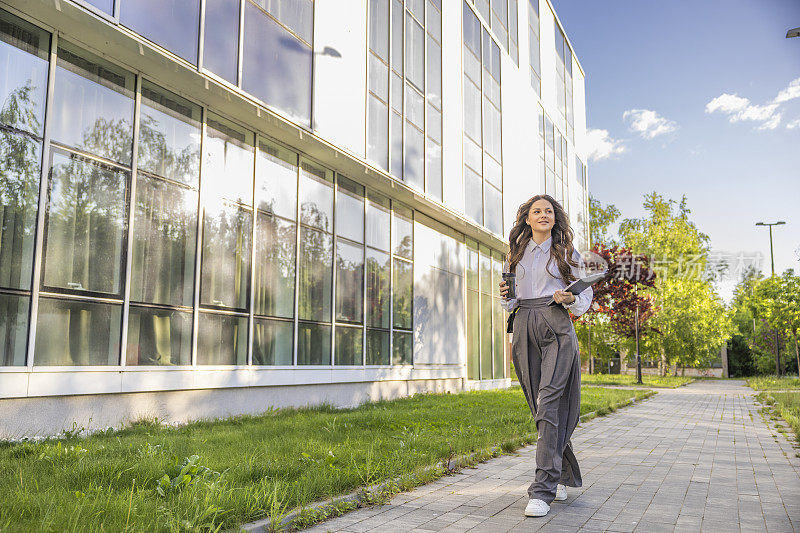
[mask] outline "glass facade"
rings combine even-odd
[[[554,31],[555,35],[556,61],[556,92],[558,108],[561,114],[559,123],[562,125],[562,129],[566,131],[566,136],[574,143],[574,118],[573,99],[572,94],[573,90],[572,71],[572,52],[564,34],[556,20]]]
[[[463,81],[464,95],[464,135],[463,139],[465,211],[468,217],[497,234],[503,234],[502,207],[502,120],[500,90],[500,49],[466,1],[463,5],[463,24],[464,36],[463,49],[464,77]]]
[[[541,68],[540,45],[540,29],[539,6],[539,0],[528,0],[529,7],[528,12],[529,55],[530,77],[531,86],[535,89],[537,96],[541,97]]]
[[[505,337],[506,315],[501,306],[497,287],[501,279],[502,265],[502,254],[479,245],[474,241],[467,239],[467,299],[466,303],[467,371],[468,379],[475,380],[496,379],[508,377],[508,351]]]
[[[393,176],[437,200],[442,202],[442,51],[441,47],[442,21],[440,0],[370,0],[368,10],[368,66],[367,159]]]

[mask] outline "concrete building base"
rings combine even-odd
[[[367,402],[405,397],[418,393],[460,392],[465,390],[508,387],[511,380],[494,380],[477,386],[461,378],[431,379],[277,386],[151,392],[0,399],[0,440],[17,440],[23,438],[50,436],[75,428],[91,432],[111,427],[119,428],[139,420],[156,418],[164,424],[180,424],[203,419],[215,419],[246,414],[260,414],[276,408],[311,406],[325,404],[341,407],[354,407]]]

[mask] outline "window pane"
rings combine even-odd
[[[29,297],[25,297],[7,294],[0,294],[0,366],[20,366],[25,365],[25,358],[28,329]]]
[[[467,288],[479,291],[479,259],[478,250],[474,247],[477,246],[473,243],[467,245]]]
[[[255,272],[255,293],[254,312],[259,315],[286,317],[294,317],[295,258],[296,238],[296,224],[259,212],[257,216]]]
[[[466,0],[463,5],[463,19],[464,43],[475,55],[480,56],[480,23],[477,18],[469,7]]]
[[[126,365],[191,365],[192,316],[190,312],[137,307],[131,306],[129,314]]]
[[[148,172],[196,187],[198,182],[200,149],[200,107],[169,93],[144,80],[142,86],[138,156],[138,168]]]
[[[252,133],[230,123],[214,118],[208,118],[206,136],[204,147],[203,187],[211,199],[217,199],[224,198],[242,203],[246,205],[252,205],[253,193],[254,158],[254,137]]]
[[[0,73],[0,123],[41,136],[43,126],[49,47],[49,34],[5,12],[0,11],[0,63],[3,67]]]
[[[441,109],[441,99],[441,48],[429,35],[428,39],[427,62],[427,97],[429,102]]]
[[[375,55],[370,53],[368,56],[368,86],[370,91],[380,98],[383,102],[388,103],[389,82],[388,71],[388,66],[378,59]]]
[[[299,299],[299,318],[329,322],[331,318],[332,262],[332,238],[330,234],[301,226],[300,244]]]
[[[502,220],[502,196],[500,192],[490,185],[486,184],[484,188],[485,196],[485,226],[491,231],[499,235],[503,235]]]
[[[52,136],[54,140],[121,163],[131,164],[134,76],[90,54],[59,47],[55,84]]]
[[[393,364],[398,365],[409,365],[413,364],[413,350],[412,352],[413,337],[410,332],[401,332],[395,331],[393,334]]]
[[[130,298],[135,301],[173,305],[191,306],[193,300],[198,194],[194,191],[188,190],[169,183],[140,174],[137,179],[136,208],[134,217],[132,270]]]
[[[126,217],[125,201],[128,177],[127,173],[87,161],[76,156],[67,156],[61,152],[53,152],[49,201],[45,227],[44,285],[66,289],[116,294],[121,293],[122,259],[125,249]]]
[[[340,175],[338,178],[338,184],[336,202],[336,234],[351,240],[364,243],[364,187]]]
[[[83,0],[91,5],[96,7],[101,10],[109,14],[113,14],[114,0]]]
[[[499,189],[502,187],[502,166],[488,154],[484,154],[484,180]]]
[[[388,170],[388,151],[389,147],[388,134],[388,107],[374,96],[370,94],[368,100],[368,160],[376,164],[383,170]]]
[[[366,244],[375,248],[388,251],[390,247],[390,218],[389,199],[376,193],[369,193],[366,211]]]
[[[468,79],[464,78],[464,131],[474,142],[481,143],[481,102],[480,89]]]
[[[429,139],[427,140],[426,161],[426,186],[428,194],[438,200],[442,201],[442,162],[441,145],[437,144]]]
[[[240,6],[240,0],[206,0],[205,7],[203,57],[203,68],[208,70],[233,83],[237,84]]]
[[[337,326],[335,332],[335,365],[339,366],[356,365],[358,366],[363,365],[363,329],[360,327]]]
[[[488,255],[489,251],[484,247],[480,245],[480,257],[479,261],[480,269],[480,292],[486,294],[492,294],[493,290],[492,277],[492,270],[491,257]]]
[[[403,78],[392,71],[391,78],[391,108],[399,114],[402,114],[403,104]]]
[[[280,146],[261,139],[256,161],[255,196],[256,206],[265,211],[292,220],[296,219],[297,193],[297,173],[298,155]]]
[[[405,44],[406,62],[408,69],[406,73],[406,79],[415,85],[420,91],[424,91],[425,59],[424,55],[425,41],[424,29],[407,13],[406,24]]]
[[[393,284],[393,326],[397,328],[412,329],[413,284],[412,269],[412,264],[408,262],[398,259],[394,259]]]
[[[313,24],[313,5],[312,0],[255,0],[253,1],[267,11],[279,21],[290,29],[310,44],[312,42]]]
[[[483,224],[482,207],[482,181],[481,176],[468,167],[464,166],[465,190],[465,195],[466,215],[479,224]]]
[[[492,297],[493,307],[494,357],[494,374],[495,379],[504,378],[506,373],[505,357],[504,353],[505,345],[505,324],[503,311],[500,305],[500,299]]]
[[[480,346],[479,342],[480,336],[480,325],[479,304],[480,298],[479,293],[469,289],[467,292],[467,371],[469,379],[476,380],[480,379]]]
[[[273,365],[290,366],[293,362],[293,323],[289,321],[268,320],[256,318],[254,322],[253,355],[253,365]]]
[[[389,0],[370,0],[369,7],[369,37],[370,49],[374,51],[381,58],[388,63],[389,34],[388,30],[389,24]]]
[[[38,201],[41,152],[41,144],[26,135],[14,134],[0,129],[0,286],[21,289],[30,289],[33,252]]]
[[[405,92],[406,96],[406,119],[415,125],[420,129],[424,129],[424,97],[407,83]]]
[[[333,213],[333,172],[304,161],[301,166],[299,194],[300,202],[300,222],[328,231],[332,231]]]
[[[249,2],[245,2],[245,20],[242,77],[242,85],[243,89],[289,116],[310,125],[312,65],[312,48],[289,33],[261,10]]]
[[[392,11],[391,15],[392,21],[391,65],[396,72],[401,75],[403,74],[403,16],[404,10],[402,0],[394,0],[392,6]]]
[[[214,314],[208,313],[200,313],[199,318],[197,349],[197,365],[245,365],[247,361],[247,335],[248,321],[247,317]]]
[[[427,2],[427,11],[426,30],[439,42],[441,42],[441,12],[435,5],[433,2]]]
[[[121,316],[122,306],[118,305],[55,299],[42,297],[39,301],[34,364],[38,366],[92,366],[117,365],[119,360]]]
[[[123,0],[120,7],[120,21],[126,26],[196,65],[200,4],[200,0]]]
[[[425,15],[424,10],[425,0],[406,0],[406,6],[411,13],[419,20],[424,22],[424,17]]]
[[[391,125],[391,142],[390,165],[390,171],[391,175],[401,180],[403,176],[403,121],[400,114],[393,111],[390,115]]]
[[[367,329],[366,336],[366,365],[390,365],[389,340],[389,331]]]
[[[202,253],[201,284],[200,296],[201,304],[245,310],[248,306],[251,252],[252,212],[227,202],[216,202],[206,207],[204,221]]]
[[[492,349],[492,340],[493,336],[492,327],[492,296],[485,294],[481,294],[480,298],[481,302],[481,312],[480,316],[481,332],[481,379],[492,379],[493,358]]]
[[[406,147],[404,173],[404,181],[413,186],[419,190],[424,190],[424,165],[425,161],[424,146],[424,136],[423,132],[407,122],[406,125]]]
[[[412,210],[396,204],[394,207],[392,232],[393,236],[392,238],[394,245],[393,253],[408,259],[413,259],[413,215]]]
[[[336,312],[336,320],[357,323],[363,323],[363,313],[364,253],[364,246],[357,246],[338,239],[337,245]]]
[[[477,175],[479,179],[482,166],[483,152],[480,146],[478,145],[469,138],[465,136],[463,145],[464,149],[464,160],[467,166],[469,166]]]
[[[298,328],[297,365],[331,365],[331,326],[329,325],[299,322]]]
[[[367,324],[371,326],[389,328],[390,282],[390,260],[389,255],[375,250],[367,249],[366,256],[367,293],[366,297],[367,311]]]

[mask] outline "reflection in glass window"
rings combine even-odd
[[[332,231],[333,213],[333,172],[304,161],[301,166],[299,190],[300,212],[300,222],[327,231]]]
[[[11,128],[28,132],[41,137],[43,126],[49,47],[49,34],[4,11],[0,11],[0,65],[4,65],[0,73],[0,123]]]
[[[244,365],[247,361],[247,328],[248,321],[247,317],[224,315],[200,312],[199,319],[196,363],[200,365]]]
[[[138,168],[147,172],[196,187],[198,182],[200,149],[200,107],[193,104],[146,81],[142,81],[138,150]]]
[[[240,11],[240,0],[206,0],[205,5],[203,57],[203,67],[232,83],[237,84],[239,33]]]
[[[0,287],[30,290],[35,231],[38,202],[41,153],[41,143],[24,134],[13,134],[0,128]]]
[[[273,16],[277,20],[303,39],[309,44],[312,42],[313,24],[313,0],[253,0],[258,5]]]
[[[364,245],[354,245],[342,240],[337,240],[336,285],[336,320],[354,323],[363,323],[363,314],[364,252]]]
[[[200,13],[200,0],[123,0],[120,7],[120,19],[121,23],[190,62],[196,65],[197,55],[198,32]]]
[[[256,318],[254,322],[253,355],[253,365],[271,365],[288,366],[292,365],[293,351],[293,323],[289,321],[271,320]]]
[[[478,292],[473,290],[467,290],[467,332],[467,357],[468,379],[476,380],[480,380],[480,318],[479,311],[480,297]]]
[[[389,36],[388,28],[389,10],[389,0],[370,0],[369,5],[369,45],[370,49],[386,62],[388,62]]]
[[[220,119],[209,118],[204,145],[203,187],[211,199],[224,198],[242,203],[246,205],[252,205],[253,193],[254,158],[254,137],[252,133]]]
[[[335,332],[335,365],[340,366],[351,366],[363,364],[363,336],[363,329],[359,327],[352,327],[337,325]]]
[[[425,164],[424,151],[424,135],[421,130],[406,122],[406,138],[405,136],[406,147],[404,173],[404,181],[416,188],[420,190],[424,190],[424,168]]]
[[[407,72],[406,73],[406,79],[415,85],[420,91],[424,91],[425,63],[425,56],[424,52],[425,44],[425,35],[422,26],[412,18],[410,14],[406,14],[406,20],[405,47]]]
[[[399,328],[408,329],[412,329],[413,282],[412,271],[412,264],[406,261],[399,259],[394,259],[393,280],[393,326]]]
[[[296,235],[296,225],[283,219],[258,212],[256,233],[255,290],[254,312],[259,315],[286,317],[294,317],[295,261]]]
[[[382,102],[371,93],[368,99],[368,145],[367,150],[368,160],[376,164],[384,170],[388,170],[388,149],[389,145],[388,130],[388,108],[386,104]]]
[[[503,235],[502,220],[502,193],[487,183],[484,187],[485,197],[485,225],[487,229],[499,235]]]
[[[337,183],[336,212],[336,234],[356,242],[364,243],[364,187],[339,175]]]
[[[128,321],[128,331],[126,365],[164,365],[168,366],[181,365],[191,365],[192,317],[191,312],[131,306]]]
[[[376,330],[368,328],[366,334],[366,365],[390,365],[389,331]]]
[[[482,293],[480,297],[481,304],[480,319],[481,335],[481,379],[493,379],[493,370],[492,341],[493,337],[492,326],[492,296]]]
[[[379,194],[370,192],[368,195],[368,201],[366,211],[366,245],[385,251],[390,250],[390,218],[389,199]]]
[[[122,305],[117,305],[84,301],[62,300],[41,297],[39,301],[37,321],[34,364],[38,366],[94,366],[117,365],[119,360],[121,317]]]
[[[243,309],[248,307],[250,267],[250,258],[252,227],[252,212],[226,202],[216,202],[206,207],[203,228],[202,260],[200,296],[201,304],[220,307]]]
[[[44,285],[69,290],[119,294],[122,286],[122,258],[125,248],[126,221],[125,204],[128,174],[110,167],[90,162],[77,156],[70,156],[56,150],[53,154],[50,178],[50,191],[45,224]]]
[[[331,325],[300,322],[298,328],[297,365],[331,365]]]
[[[110,15],[113,15],[114,4],[114,0],[83,0],[91,5],[96,7],[101,10]]]
[[[332,265],[332,235],[306,227],[301,227],[300,241],[299,274],[299,318],[304,319],[331,322]]]
[[[311,111],[312,52],[310,45],[293,36],[255,4],[245,0],[244,41],[242,68],[242,88],[268,104],[275,107],[289,116],[310,125]]]
[[[413,364],[413,335],[409,332],[395,331],[393,334],[393,365],[409,365]]]
[[[297,173],[298,155],[276,144],[261,139],[257,153],[256,168],[256,184],[255,188],[256,206],[260,209],[294,221],[296,217],[297,193]]]
[[[470,167],[464,166],[466,211],[466,215],[474,221],[480,224],[483,224],[482,207],[482,184],[481,176],[473,171]]]
[[[409,259],[413,259],[413,227],[412,210],[399,205],[394,205],[392,237],[394,248],[393,253],[402,257]]]
[[[427,85],[427,97],[429,102],[439,108],[441,108],[441,46],[429,36],[428,40]]]
[[[366,283],[367,325],[385,328],[389,328],[390,282],[390,260],[388,254],[367,248],[366,256]]]
[[[0,366],[20,366],[25,365],[25,359],[28,329],[29,297],[0,293]]]
[[[131,161],[132,141],[134,75],[129,73],[91,54],[74,50],[70,47],[59,46],[55,82],[52,124],[52,140],[128,165]]]
[[[134,301],[181,306],[191,306],[193,301],[193,288],[196,239],[198,194],[194,191],[141,174],[137,177],[136,208],[134,216],[132,269],[130,297]]]

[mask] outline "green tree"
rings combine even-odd
[[[771,330],[777,333],[778,344],[775,348],[780,354],[780,336],[785,336],[793,340],[795,356],[800,369],[800,350],[798,346],[798,330],[800,330],[800,276],[796,276],[793,269],[789,269],[780,275],[774,275],[768,278],[761,280],[754,286],[752,302],[755,317],[763,319]],[[784,367],[776,361],[776,370],[778,374],[782,373]]]
[[[605,206],[595,197],[590,195],[589,200],[590,222],[590,236],[591,246],[603,245],[611,247],[617,243],[608,235],[609,227],[618,220],[621,214],[619,210],[612,203]]]

